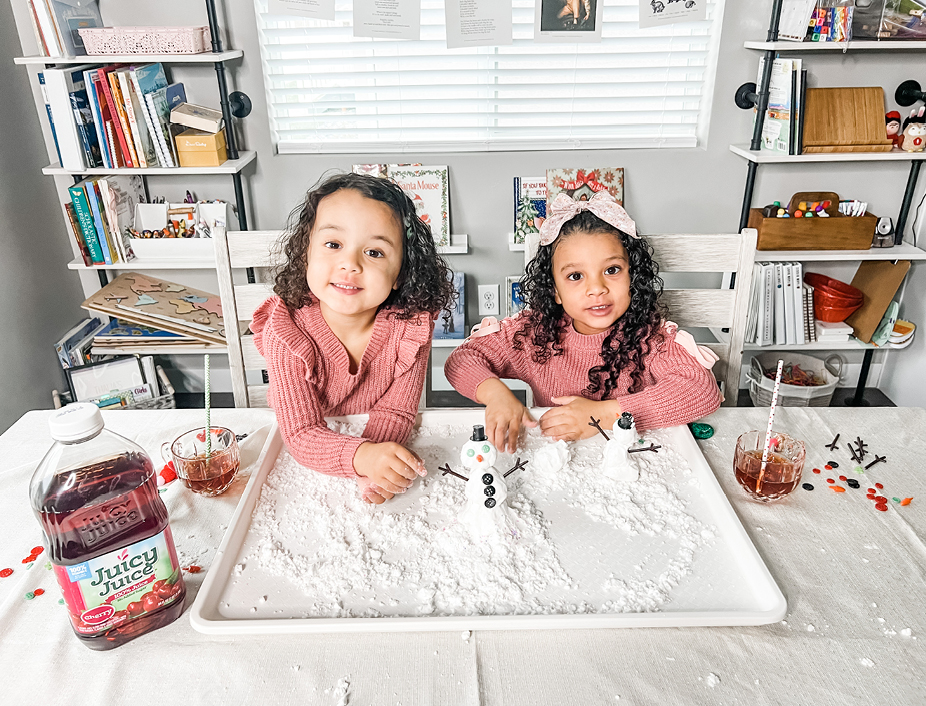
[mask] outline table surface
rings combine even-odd
[[[731,461],[736,437],[745,430],[765,428],[766,412],[757,408],[723,408],[706,419],[717,431],[712,439],[698,442],[745,528],[789,602],[783,622],[757,627],[482,632],[212,637],[194,632],[188,620],[189,607],[205,573],[187,576],[188,598],[184,615],[170,625],[109,652],[93,652],[74,639],[52,574],[41,560],[27,570],[20,562],[42,538],[26,494],[31,474],[50,444],[46,411],[28,413],[0,437],[0,515],[3,527],[0,564],[16,571],[0,582],[0,694],[10,704],[158,704],[177,697],[188,703],[384,705],[691,704],[923,704],[926,681],[926,512],[926,481],[919,452],[926,433],[926,410],[919,408],[838,409],[780,408],[775,427],[806,441],[808,450],[804,478],[815,490],[798,490],[778,504],[764,505],[748,500],[733,478]],[[164,494],[181,563],[208,567],[229,522],[273,416],[268,410],[214,409],[212,423],[253,435],[242,444],[242,475],[225,495],[210,499],[192,495],[176,484]],[[103,412],[108,428],[137,441],[157,460],[161,443],[202,422],[201,410]],[[858,476],[843,442],[858,436],[888,460]],[[905,508],[891,501],[887,512],[876,511],[864,490],[879,481],[887,498],[915,497]],[[841,473],[860,479],[862,489],[836,493],[825,482]],[[832,458],[840,464],[839,471],[811,473]],[[46,594],[26,601],[25,592],[44,587]],[[839,450],[824,448],[839,433]]]

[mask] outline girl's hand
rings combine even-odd
[[[364,442],[356,450],[353,461],[355,471],[373,484],[364,493],[364,499],[377,504],[392,497],[393,494],[404,492],[411,486],[417,476],[424,476],[427,472],[421,459],[413,452],[394,442],[375,443],[371,442]],[[376,494],[383,500],[377,500]],[[381,492],[385,491],[388,497]]]
[[[553,402],[561,406],[549,410],[540,418],[540,426],[543,434],[555,441],[562,440],[571,441],[593,437],[598,433],[597,429],[590,425],[591,417],[600,420],[602,428],[610,429],[621,412],[620,404],[613,400],[599,401],[589,400],[579,396],[552,397]]]
[[[394,494],[384,490],[365,477],[358,476],[357,481],[359,491],[362,498],[365,502],[372,504],[381,504],[395,496]]]
[[[498,378],[489,378],[479,385],[476,392],[477,400],[486,405],[485,418],[485,431],[490,442],[500,451],[515,453],[521,426],[534,427],[538,424],[533,418],[528,410]]]

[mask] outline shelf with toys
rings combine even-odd
[[[893,247],[864,250],[770,250],[756,252],[756,261],[781,262],[793,261],[842,263],[872,261],[925,260],[926,253],[914,244],[904,241],[904,235],[921,164],[926,158],[926,152],[892,150],[866,152],[828,151],[800,154],[785,154],[761,150],[764,124],[768,109],[773,67],[779,53],[870,51],[926,52],[926,41],[866,41],[862,40],[839,42],[779,41],[779,25],[782,9],[782,0],[773,0],[766,41],[746,41],[744,48],[764,52],[759,89],[753,84],[745,84],[737,90],[736,103],[741,108],[755,109],[757,115],[750,144],[730,144],[730,151],[747,161],[747,175],[740,219],[740,230],[749,223],[759,165],[856,162],[886,162],[909,163],[908,176],[901,206],[897,215]],[[846,403],[850,405],[865,405],[864,390],[874,351],[878,347],[854,339],[844,343],[814,343],[788,346],[747,344],[744,348],[750,350],[864,350],[864,357],[855,393]],[[926,97],[914,81],[905,81],[897,90],[895,97],[899,105],[908,106]]]

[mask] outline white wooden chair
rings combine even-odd
[[[655,261],[659,264],[661,273],[735,273],[733,288],[707,289],[666,289],[662,300],[669,308],[669,318],[683,328],[728,329],[728,333],[718,334],[722,342],[699,344],[714,351],[719,358],[712,371],[721,383],[725,399],[724,406],[736,406],[739,386],[745,330],[757,236],[757,230],[745,229],[739,234],[647,235],[646,239],[653,248]]]
[[[720,356],[712,371],[722,384],[726,406],[736,406],[737,400],[746,320],[756,243],[756,230],[746,229],[740,234],[647,235],[662,273],[735,273],[734,288],[708,289],[667,289],[662,300],[670,307],[670,319],[683,328],[729,329],[723,342],[702,344]],[[250,334],[240,335],[246,330],[254,311],[272,292],[272,284],[234,284],[232,271],[251,267],[260,268],[276,266],[274,246],[280,237],[280,231],[231,231],[215,228],[216,265],[225,322],[229,361],[236,407],[267,407],[267,385],[247,385],[247,370],[263,370],[264,364]]]
[[[262,356],[258,353],[251,334],[245,332],[255,310],[272,293],[272,284],[235,284],[232,270],[273,267],[277,264],[275,257],[279,254],[274,247],[280,236],[280,231],[234,231],[226,232],[224,228],[214,228],[216,267],[225,324],[229,364],[236,407],[267,407],[267,384],[247,384],[247,370],[260,371],[266,367]]]

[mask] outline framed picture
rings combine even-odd
[[[432,338],[436,340],[447,339],[462,339],[466,337],[465,322],[465,276],[463,272],[458,271],[452,273],[451,278],[454,288],[458,294],[458,298],[452,311],[442,311],[439,316],[434,329]]]
[[[93,401],[103,399],[111,395],[117,396],[121,392],[144,386],[146,382],[140,358],[136,356],[123,356],[96,363],[66,369],[69,387],[74,401]]]
[[[521,296],[520,276],[508,276],[506,279],[506,284],[507,300],[506,305],[507,317],[513,316],[525,308],[526,304]]]

